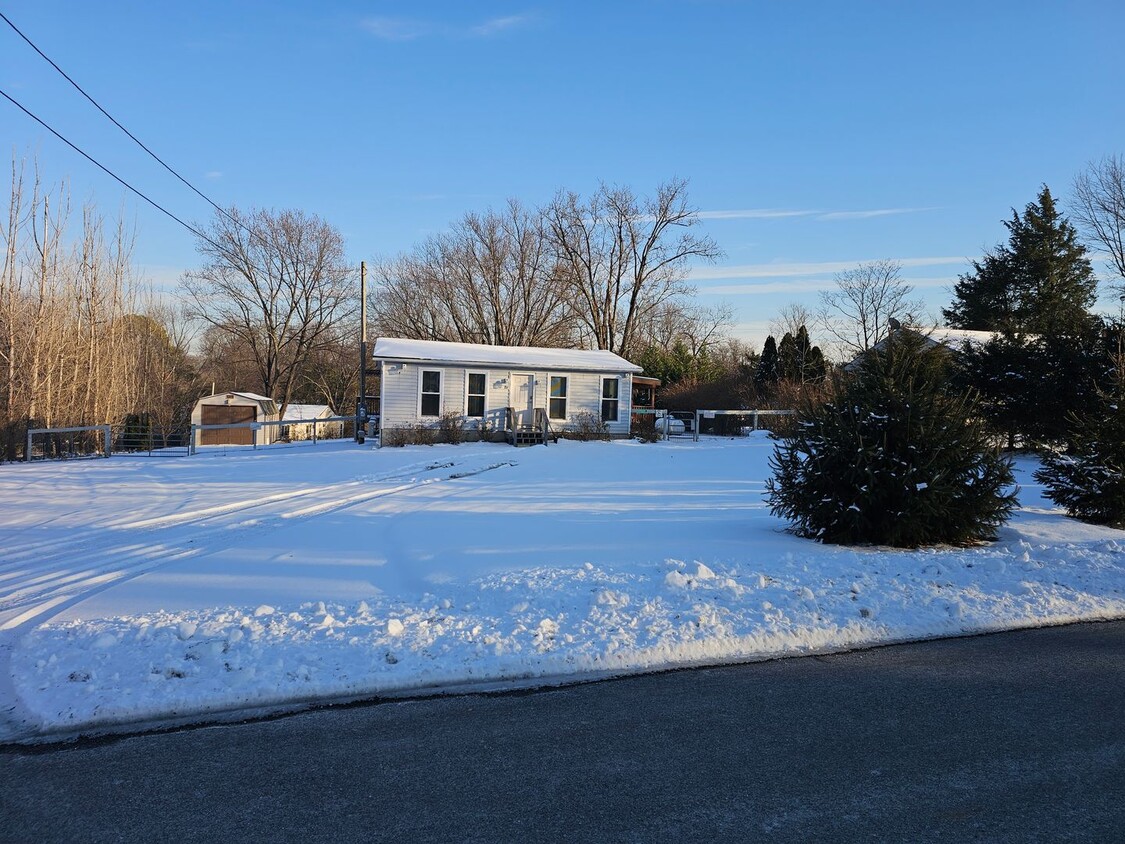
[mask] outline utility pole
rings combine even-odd
[[[364,440],[368,414],[366,403],[367,341],[366,306],[367,302],[366,268],[365,262],[361,261],[361,315],[359,351],[360,357],[359,380],[359,396],[357,402],[355,430],[356,442],[362,444]]]

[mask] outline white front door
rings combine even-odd
[[[533,374],[525,373],[511,373],[510,401],[515,413],[515,427],[532,427],[534,423],[534,412],[535,380]]]

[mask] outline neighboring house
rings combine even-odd
[[[437,427],[443,416],[458,416],[475,436],[521,444],[546,441],[550,435],[576,428],[588,413],[603,421],[612,437],[629,437],[633,376],[642,369],[610,351],[495,346],[449,342],[378,338],[372,354],[380,374],[380,437],[388,430],[419,425]]]
[[[281,436],[291,441],[312,439],[314,431],[313,421],[329,418],[335,415],[330,406],[321,404],[290,404],[286,409],[282,419]],[[344,423],[337,421],[326,423],[316,423],[315,430],[317,438],[335,439],[342,436]]]
[[[895,324],[892,328],[891,334],[906,334],[921,339],[927,348],[943,347],[952,352],[959,352],[965,343],[972,345],[983,345],[996,336],[996,332],[967,330],[942,327],[908,327]],[[886,346],[890,338],[888,337],[876,344],[867,352],[862,352],[844,366],[844,370],[851,372],[858,368],[866,355],[873,351],[882,351]]]
[[[224,425],[250,423],[274,422],[278,421],[278,408],[273,399],[249,392],[226,392],[199,399],[193,409],[191,416],[191,425]],[[277,436],[277,425],[266,425],[256,431],[248,427],[196,431],[194,446],[218,445],[233,445],[270,444]]]

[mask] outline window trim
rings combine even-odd
[[[482,370],[466,370],[464,382],[464,408],[466,417],[472,419],[479,419],[484,420],[487,416],[489,408],[489,372]],[[473,375],[482,375],[484,378],[484,389],[483,394],[471,394],[483,396],[483,407],[481,415],[477,416],[470,414],[469,409],[469,401],[470,395],[469,391],[470,377]]]
[[[433,367],[419,367],[417,386],[417,415],[419,419],[437,419],[441,417],[444,408],[446,373],[444,369]],[[437,372],[439,376],[439,390],[436,394],[438,398],[438,413],[432,415],[422,414],[423,395],[436,395],[432,393],[423,393],[424,375],[428,372]]]
[[[602,376],[600,380],[599,413],[603,422],[610,423],[618,423],[621,419],[621,379],[617,376]],[[609,381],[617,382],[617,394],[615,398],[610,398],[605,395],[605,384]],[[608,420],[605,416],[605,404],[608,400],[614,402],[615,408],[614,418]]]
[[[569,388],[570,374],[566,374],[548,373],[547,380],[547,412],[549,420],[560,421],[565,422],[569,417]],[[552,379],[561,378],[564,383],[564,395],[560,397],[554,397],[551,395],[552,385]],[[560,399],[563,401],[563,416],[554,416],[551,411],[553,401]]]

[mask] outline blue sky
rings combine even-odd
[[[1125,151],[1125,51],[1120,50],[1125,5],[1119,2],[691,2],[280,2],[106,3],[4,0],[3,12],[138,137],[221,205],[304,208],[339,227],[355,260],[400,253],[467,212],[501,205],[509,196],[540,204],[561,187],[587,194],[603,180],[646,192],[673,175],[690,179],[690,198],[727,257],[692,274],[704,301],[725,300],[735,308],[739,334],[759,343],[771,318],[789,301],[813,304],[834,273],[867,259],[896,258],[934,311],[949,301],[948,288],[971,259],[1004,238],[1001,220],[1034,199],[1042,182],[1064,198],[1075,174],[1094,158]],[[179,217],[206,221],[209,207],[121,135],[5,25],[0,24],[0,87]],[[138,225],[137,259],[155,281],[167,286],[196,260],[192,235],[135,199],[8,104],[0,101],[0,138],[19,154],[37,154],[47,177],[69,179],[76,200],[92,199],[108,214],[122,207]]]

